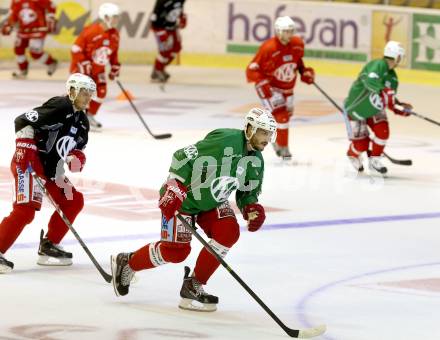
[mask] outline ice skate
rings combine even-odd
[[[6,259],[2,253],[0,251],[0,274],[3,274],[11,272],[13,270],[14,264],[10,261],[6,260]]]
[[[362,162],[362,158],[360,157],[348,156],[348,158],[351,164],[356,172],[363,172],[364,170],[363,164]]]
[[[120,253],[117,255],[111,255],[111,267],[113,279],[112,282],[116,296],[122,296],[127,295],[129,291],[129,287],[131,282],[134,277],[135,273],[128,264],[130,257],[131,253]]]
[[[14,71],[12,74],[12,78],[18,80],[23,80],[27,78],[28,70],[26,69],[24,70]]]
[[[168,80],[170,76],[169,73],[165,72],[166,71],[161,71],[154,69],[153,70],[150,78],[152,83],[166,83]]]
[[[58,65],[58,61],[56,60],[53,61],[53,62],[48,65],[47,66],[47,74],[50,76],[52,76],[55,72],[57,69]]]
[[[218,302],[218,297],[209,294],[204,291],[203,286],[200,282],[196,280],[194,276],[189,276],[190,271],[189,267],[185,266],[185,271],[183,283],[180,293],[182,299],[179,304],[179,308],[188,310],[206,312],[211,312],[216,311]]]
[[[45,231],[41,230],[40,239],[40,243],[38,253],[39,257],[37,263],[37,264],[45,266],[65,266],[72,265],[72,253],[65,251],[62,247],[57,244],[52,243],[49,239],[43,237],[44,232]]]
[[[98,121],[95,119],[95,115],[89,114],[87,114],[87,117],[90,125],[91,131],[101,131],[102,128],[102,124]]]
[[[387,173],[387,169],[381,162],[382,157],[380,156],[372,156],[370,157],[369,158],[369,168],[372,172],[377,174],[384,175]]]
[[[282,147],[275,143],[273,146],[277,156],[282,158],[282,160],[288,161],[292,159],[292,155],[290,151],[288,146]]]

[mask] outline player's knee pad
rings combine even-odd
[[[381,140],[388,140],[389,136],[389,125],[387,121],[382,121],[374,125],[372,129],[376,137],[377,138],[378,138]]]
[[[97,88],[97,97],[101,99],[105,98],[107,93],[107,84],[105,83],[98,83]]]
[[[181,243],[161,241],[160,244],[160,252],[162,257],[164,261],[168,262],[177,263],[183,262],[187,258],[191,251],[190,243]]]
[[[229,248],[233,246],[238,240],[240,235],[240,231],[239,226],[235,217],[229,217],[217,221],[216,231],[215,229],[212,234],[213,235],[212,239],[213,239],[221,245]]]
[[[277,108],[272,111],[272,115],[273,115],[277,123],[281,124],[288,123],[290,118],[290,114],[287,110],[286,106],[284,105],[281,107]]]
[[[356,150],[352,150],[356,153],[359,154],[368,150],[369,146],[370,140],[369,138],[361,138],[363,139],[352,140],[352,146],[350,146]]]
[[[18,204],[14,205],[12,214],[14,218],[19,220],[26,225],[31,223],[33,220],[35,216],[35,208],[32,207],[28,205],[16,205]]]

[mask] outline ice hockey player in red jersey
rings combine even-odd
[[[55,15],[56,7],[51,0],[12,0],[8,15],[1,28],[2,35],[10,35],[13,30],[17,30],[14,46],[14,51],[18,67],[18,71],[14,71],[12,75],[14,79],[25,79],[28,73],[29,63],[25,54],[27,48],[29,52],[33,60],[41,62],[47,66],[47,73],[50,77],[56,70],[58,62],[51,55],[44,51],[44,42],[47,34],[55,33],[56,29],[56,23]]]
[[[15,191],[13,209],[9,216],[4,218],[0,224],[0,273],[10,272],[14,266],[12,262],[3,257],[7,250],[11,247],[26,225],[32,223],[36,211],[40,210],[42,203],[42,192],[30,173],[28,166],[30,165],[36,173],[45,183],[45,187],[67,217],[72,223],[83,207],[83,195],[76,190],[65,175],[64,164],[66,164],[71,172],[79,172],[83,169],[86,159],[83,151],[88,141],[89,122],[84,112],[96,90],[96,86],[91,78],[82,74],[77,73],[71,75],[66,82],[66,95],[51,98],[42,105],[31,110],[15,118],[16,148],[11,164],[11,171],[15,180]],[[56,211],[54,212],[49,221],[47,234],[44,238],[41,230],[38,264],[43,265],[72,265],[72,254],[63,250],[59,244],[69,229]]]
[[[99,20],[84,28],[80,35],[76,39],[71,49],[71,60],[70,73],[78,72],[89,76],[94,80],[97,85],[97,98],[92,99],[87,113],[91,128],[98,131],[103,125],[94,118],[107,94],[106,65],[110,65],[110,71],[107,77],[112,81],[119,76],[121,66],[118,59],[119,39],[119,33],[116,27],[119,21],[120,10],[118,6],[112,3],[104,3],[99,6],[98,14]]]
[[[155,36],[158,46],[158,54],[156,58],[153,70],[151,74],[151,82],[165,83],[169,79],[170,75],[165,71],[165,67],[170,64],[181,50],[182,46],[181,39],[180,30],[186,27],[187,21],[187,17],[183,10],[185,0],[157,0],[154,7],[153,12],[150,18],[151,26]]]
[[[288,139],[289,133],[289,122],[294,110],[294,88],[297,78],[298,71],[302,81],[308,84],[314,83],[315,71],[310,67],[305,67],[303,60],[304,52],[304,43],[300,36],[295,35],[296,25],[294,21],[288,16],[276,18],[274,26],[276,35],[263,43],[260,47],[256,55],[246,69],[247,80],[254,83],[257,93],[265,108],[271,112],[275,118],[278,124],[277,140],[274,146],[277,155],[284,159],[289,159],[292,157],[289,147]]]
[[[121,253],[112,257],[113,286],[117,295],[128,295],[131,279],[136,271],[158,267],[167,263],[180,263],[187,258],[191,250],[191,234],[175,215],[178,211],[190,223],[197,223],[210,239],[209,245],[223,258],[238,240],[240,231],[234,211],[229,204],[228,198],[235,190],[235,200],[244,218],[248,223],[248,231],[255,232],[261,228],[265,219],[265,208],[257,201],[261,191],[264,174],[264,161],[262,152],[267,145],[275,140],[276,132],[276,123],[272,115],[266,110],[254,107],[246,114],[244,129],[217,129],[210,132],[203,140],[176,151],[169,169],[169,178],[160,191],[159,207],[162,212],[162,228],[160,241],[152,242],[132,253]],[[182,298],[179,307],[184,309],[215,312],[218,298],[205,292],[203,287],[221,264],[205,247],[199,254],[191,276],[189,267],[185,267],[184,281],[180,293]]]

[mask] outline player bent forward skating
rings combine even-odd
[[[179,263],[185,260],[191,251],[190,243],[192,235],[174,215],[179,212],[189,223],[197,223],[210,239],[209,245],[223,258],[237,241],[240,233],[235,214],[228,202],[228,198],[232,192],[236,190],[236,202],[244,217],[248,222],[248,230],[252,232],[257,231],[262,225],[265,219],[265,210],[258,202],[258,197],[261,191],[264,171],[264,162],[261,151],[270,143],[275,142],[277,125],[272,115],[264,109],[254,108],[246,114],[244,130],[234,129],[218,129],[211,132],[202,140],[193,145],[178,150],[174,153],[168,179],[160,191],[159,207],[162,212],[162,225],[161,240],[147,245],[132,253],[121,253],[111,257],[114,290],[118,296],[128,294],[130,282],[135,272],[160,266],[170,262]],[[215,311],[219,298],[206,292],[203,287],[219,266],[218,260],[205,249],[202,248],[192,274],[189,268],[185,267],[184,279],[180,294],[182,298],[179,307],[184,309],[206,311]]]

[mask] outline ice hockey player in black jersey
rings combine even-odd
[[[28,169],[29,164],[45,183],[46,188],[72,224],[84,204],[83,195],[75,189],[65,175],[64,170],[65,163],[71,172],[81,172],[86,160],[83,150],[88,142],[89,123],[85,112],[93,96],[96,92],[96,85],[90,77],[79,73],[71,74],[66,83],[66,95],[51,98],[42,105],[22,114],[15,119],[16,149],[11,164],[11,170],[15,180],[15,191],[13,209],[9,216],[3,219],[0,225],[0,273],[10,272],[13,268],[13,263],[4,257],[7,250],[11,247],[26,225],[32,222],[36,211],[41,209],[43,194]],[[59,244],[69,229],[62,220],[58,213],[54,212],[48,224],[48,231],[45,236],[41,233],[37,264],[43,265],[72,265],[72,254],[63,250]]]
[[[165,71],[165,67],[170,64],[181,50],[182,46],[181,40],[180,29],[186,28],[187,20],[186,14],[183,12],[183,8],[185,0],[157,0],[150,18],[151,28],[153,30],[158,46],[158,54],[156,57],[154,67],[151,76],[151,82],[165,83],[171,75]]]

